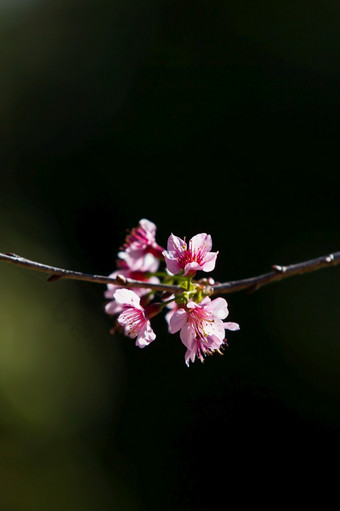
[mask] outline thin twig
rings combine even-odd
[[[294,275],[300,275],[318,270],[324,268],[340,264],[340,252],[334,252],[334,253],[299,263],[286,266],[272,265],[272,271],[261,275],[239,280],[216,284],[212,286],[207,286],[207,290],[211,295],[222,294],[229,294],[244,290],[254,291],[267,284],[285,279]],[[0,253],[0,260],[18,265],[22,267],[46,273],[50,275],[48,281],[52,282],[59,279],[67,279],[117,285],[123,287],[131,288],[135,287],[144,288],[170,293],[178,293],[183,292],[183,288],[179,286],[167,284],[158,284],[130,279],[120,275],[115,278],[105,276],[89,274],[59,268],[32,261],[12,253],[4,254]]]
[[[324,268],[340,264],[340,252],[334,252],[334,253],[299,263],[286,266],[272,265],[272,271],[258,276],[214,285],[213,288],[213,294],[222,294],[233,293],[244,290],[254,291],[265,285],[296,275],[300,275],[315,271]]]
[[[115,278],[110,278],[112,277],[84,273],[55,267],[32,261],[18,255],[11,253],[4,254],[0,253],[0,260],[18,265],[19,266],[33,270],[46,273],[51,275],[48,280],[50,282],[61,279],[77,280],[105,284],[112,284],[130,288],[134,287],[152,289],[156,291],[163,291],[173,293],[177,293],[184,290],[181,287],[172,285],[162,284],[152,284],[148,282],[135,280],[119,275]]]

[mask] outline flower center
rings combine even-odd
[[[211,330],[211,326],[214,322],[214,317],[206,311],[198,308],[192,310],[189,314],[189,320],[192,325],[196,335],[196,340],[204,343],[208,343],[208,338]]]
[[[137,336],[144,326],[146,321],[143,311],[135,308],[127,306],[128,307],[124,307],[124,326],[126,334],[131,338],[133,338]]]
[[[148,244],[150,241],[145,231],[142,227],[136,227],[138,228],[133,228],[127,236],[126,239],[126,243],[125,245],[126,247],[134,243],[136,243],[140,246],[144,246]]]
[[[183,247],[182,246],[183,250],[181,253],[177,254],[179,260],[182,267],[183,268],[188,264],[193,262],[197,262],[200,266],[204,261],[204,258],[206,250],[206,249],[205,245],[199,247],[195,250],[196,249],[192,247],[191,239],[189,242],[189,246],[187,249],[185,245]]]

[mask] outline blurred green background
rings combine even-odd
[[[272,264],[289,264],[339,250],[340,7],[338,1],[258,1],[96,0],[0,0],[1,129],[0,252],[12,251],[33,260],[90,273],[108,274],[115,269],[115,258],[127,230],[144,217],[158,224],[157,241],[164,246],[170,233],[189,237],[199,232],[209,232],[219,253],[214,278],[223,282],[267,272]],[[339,268],[329,269],[268,286],[253,294],[229,295],[230,320],[240,323],[241,331],[229,335],[229,346],[223,357],[215,356],[186,368],[183,347],[178,336],[168,336],[164,318],[154,318],[157,340],[145,350],[138,350],[131,340],[109,333],[112,323],[104,313],[103,285],[69,281],[48,283],[43,275],[0,263],[0,509],[6,511],[178,510],[183,511],[258,504],[271,509],[279,503],[328,503],[337,487],[332,463],[338,455],[339,415]]]

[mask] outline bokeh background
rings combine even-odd
[[[272,264],[289,264],[339,250],[340,7],[338,1],[160,0],[0,0],[1,130],[0,227],[2,252],[11,251],[40,262],[91,273],[108,274],[115,269],[115,258],[127,230],[144,217],[158,224],[157,241],[164,246],[170,233],[189,237],[199,232],[209,232],[220,257],[212,277],[223,282],[267,272]],[[68,281],[47,282],[43,275],[0,263],[0,511],[201,510],[256,504],[271,509],[279,504],[329,503],[337,487],[334,464],[339,454],[339,268],[333,268],[267,286],[253,294],[229,295],[230,320],[239,322],[242,330],[230,334],[227,352],[186,368],[180,337],[168,335],[163,317],[153,320],[158,339],[144,351],[136,348],[131,340],[109,333],[113,323],[104,313],[103,285]]]

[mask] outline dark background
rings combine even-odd
[[[115,258],[127,230],[144,217],[157,223],[157,241],[164,246],[171,232],[188,238],[200,232],[210,232],[219,255],[213,277],[223,282],[267,272],[272,264],[289,264],[339,250],[339,125],[340,115],[339,4],[335,1],[248,1],[88,0],[0,1],[1,124],[0,251],[11,251],[41,262],[92,273],[108,274],[115,269]],[[273,284],[252,294],[229,295],[230,320],[240,323],[241,331],[229,334],[229,345],[223,357],[217,355],[186,368],[180,337],[168,335],[164,318],[154,318],[157,340],[145,350],[138,350],[131,340],[109,333],[112,323],[103,311],[103,286],[61,280],[47,285],[42,275],[1,264],[0,433],[1,511],[71,510],[195,510],[260,505],[271,509],[280,505],[318,503],[327,506],[335,492],[339,426],[339,268],[333,268]]]

